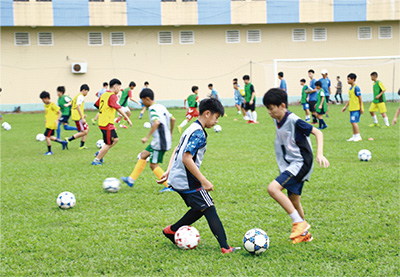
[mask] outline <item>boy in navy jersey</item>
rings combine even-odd
[[[168,169],[163,175],[158,183],[162,183],[167,180],[169,186],[178,192],[190,209],[178,222],[163,229],[163,234],[175,244],[174,237],[176,232],[181,226],[193,224],[204,215],[206,218],[210,228],[220,245],[223,254],[232,252],[241,248],[233,248],[228,245],[224,228],[219,218],[214,205],[213,200],[208,192],[214,190],[213,185],[199,170],[206,150],[207,138],[207,134],[204,128],[211,128],[218,122],[218,118],[224,115],[224,109],[221,103],[215,98],[208,98],[201,101],[199,107],[200,115],[197,120],[188,127],[181,136],[179,144],[175,149],[170,161]]]

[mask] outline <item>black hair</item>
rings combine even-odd
[[[284,75],[284,73],[283,72],[279,72],[278,75],[279,77],[283,77]]]
[[[209,86],[207,87],[213,87],[213,84],[211,83],[207,85]]]
[[[121,81],[118,79],[115,78],[111,80],[110,80],[109,84],[110,86],[111,89],[115,84],[121,85]]]
[[[302,82],[306,83],[306,80],[304,78],[299,81]]]
[[[138,96],[142,99],[147,98],[145,97],[149,97],[152,100],[154,100],[154,93],[151,89],[147,88],[143,89],[140,93],[140,96]]]
[[[191,90],[193,91],[191,92],[194,92],[199,89],[198,86],[192,86]]]
[[[81,84],[80,91],[85,90],[89,91],[89,86],[87,84],[83,84],[82,86]]]
[[[351,79],[356,80],[357,77],[355,73],[350,73],[347,77]]]
[[[103,83],[103,87],[106,86],[108,86],[108,84],[109,83],[105,82]]]
[[[136,83],[133,81],[132,80],[129,84],[129,87],[134,86],[132,87],[136,87]]]
[[[238,85],[238,82],[236,81],[235,80],[233,84],[235,85]]]
[[[236,78],[233,79],[234,82],[238,82],[238,79]]]
[[[202,100],[199,105],[199,112],[201,116],[207,110],[211,112],[211,114],[217,113],[221,116],[225,115],[224,114],[224,108],[220,101],[218,99],[214,98],[206,98]]]
[[[313,73],[314,75],[315,71],[312,69],[311,69],[307,71],[309,72],[307,73]]]
[[[378,73],[374,71],[374,73],[373,71],[370,75],[372,76],[376,76],[377,78],[378,74]]]
[[[273,89],[269,89],[265,94],[263,98],[263,104],[268,108],[269,105],[274,105],[279,106],[283,103],[287,106],[287,93],[281,89],[277,88],[271,88]]]
[[[50,93],[46,91],[42,91],[40,95],[40,97],[41,99],[48,98],[50,99]]]
[[[315,82],[315,86],[317,86],[322,87],[322,83],[320,81],[316,81],[318,82]]]
[[[338,76],[336,77],[340,79],[340,76]]]
[[[57,91],[62,93],[63,95],[65,92],[65,87],[63,86],[58,86],[57,89]]]
[[[250,80],[250,76],[249,75],[245,75],[241,78],[244,80]]]
[[[150,82],[146,81],[145,80],[144,85],[149,85],[149,83]]]

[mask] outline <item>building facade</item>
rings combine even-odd
[[[91,89],[86,102],[95,102],[95,94],[101,87],[103,82],[115,77],[120,79],[125,87],[131,81],[135,81],[139,92],[145,80],[156,93],[156,99],[170,106],[181,105],[188,94],[192,85],[198,85],[200,97],[209,95],[207,84],[212,82],[226,105],[233,104],[232,78],[240,78],[245,74],[251,75],[258,97],[262,97],[266,90],[277,85],[277,71],[283,71],[288,84],[288,93],[292,101],[298,99],[301,90],[299,80],[307,77],[307,70],[313,67],[319,79],[321,69],[327,69],[333,86],[337,75],[345,84],[347,74],[353,72],[358,75],[358,83],[366,95],[373,93],[369,73],[376,70],[387,89],[389,99],[398,97],[393,93],[400,88],[400,22],[400,0],[239,0],[204,0],[192,1],[130,0],[122,1],[54,0],[50,1],[28,0],[20,1],[0,0],[1,6],[1,103],[0,110],[8,111],[19,105],[25,111],[43,109],[38,95],[44,90],[49,91],[55,101],[57,86],[64,85],[71,96],[77,94],[81,84],[87,83]]]

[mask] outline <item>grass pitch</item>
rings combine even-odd
[[[61,145],[53,142],[53,156],[43,156],[47,149],[45,143],[35,141],[36,134],[44,132],[44,114],[5,114],[3,120],[12,124],[12,131],[1,131],[1,276],[57,275],[72,276],[114,275],[118,276],[139,275],[146,276],[169,275],[209,276],[216,275],[228,276],[303,275],[335,276],[339,275],[360,276],[399,276],[399,124],[388,129],[368,127],[372,120],[368,113],[362,115],[360,126],[363,142],[345,142],[352,135],[348,112],[340,113],[341,106],[331,105],[330,117],[326,121],[329,127],[324,132],[324,153],[332,167],[322,170],[316,165],[310,181],[304,185],[302,203],[315,240],[307,244],[292,245],[289,239],[291,220],[284,211],[267,193],[267,185],[279,174],[274,151],[274,126],[264,107],[257,108],[260,125],[247,125],[231,108],[227,109],[229,117],[222,118],[219,123],[222,127],[221,134],[208,130],[208,145],[201,171],[215,185],[215,192],[211,193],[227,233],[229,245],[241,246],[244,232],[255,227],[265,230],[271,238],[270,250],[260,256],[252,256],[244,250],[223,256],[204,218],[194,224],[201,234],[200,245],[193,251],[181,251],[162,235],[162,228],[177,221],[188,209],[177,193],[158,193],[162,186],[156,184],[155,177],[148,166],[131,189],[124,184],[117,194],[103,192],[102,182],[106,177],[129,176],[136,162],[137,154],[146,147],[139,141],[149,130],[142,127],[148,116],[138,121],[138,111],[132,111],[133,127],[126,130],[118,128],[119,143],[106,155],[104,165],[95,167],[90,165],[96,150],[95,142],[102,137],[98,127],[91,124],[87,144],[91,149],[78,151],[79,141],[72,141],[69,150],[61,151]],[[72,210],[60,210],[56,204],[56,196],[64,190],[75,194],[78,203]],[[372,161],[360,162],[356,155],[361,148],[372,151]],[[179,124],[184,118],[185,111],[181,109],[171,109]],[[399,103],[388,103],[388,116],[392,119]],[[289,108],[298,115],[304,117],[300,105]],[[168,151],[162,168],[166,169],[172,151]],[[177,128],[174,132],[174,146],[180,141]],[[62,137],[71,136],[73,132],[62,130]],[[95,112],[87,112],[89,120],[94,117]],[[311,136],[315,151],[315,137]]]

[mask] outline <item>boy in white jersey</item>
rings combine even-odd
[[[304,182],[308,180],[312,172],[313,164],[313,154],[309,134],[315,135],[317,143],[317,153],[316,160],[320,166],[329,167],[329,162],[323,155],[323,136],[322,132],[302,120],[296,115],[287,110],[287,96],[286,92],[277,88],[269,90],[264,96],[263,103],[266,107],[270,116],[274,119],[276,127],[275,152],[280,174],[276,179],[269,184],[268,189],[268,193],[282,206],[292,219],[293,223],[292,231],[290,238],[294,244],[302,242],[311,241],[312,237],[308,231],[311,226],[305,221],[303,208],[300,202],[301,194]],[[287,190],[288,196],[282,192],[283,188]]]
[[[204,128],[212,128],[218,121],[219,116],[224,116],[224,109],[221,103],[215,98],[206,98],[201,101],[199,106],[200,114],[197,121],[191,124],[184,132],[181,137],[179,144],[175,149],[170,161],[168,169],[163,175],[158,184],[168,180],[168,184],[176,191],[177,191],[190,209],[178,222],[163,229],[163,234],[175,244],[174,236],[176,232],[181,226],[193,224],[204,215],[208,222],[210,228],[220,245],[223,254],[232,252],[241,248],[233,248],[228,245],[224,228],[218,216],[212,199],[208,192],[213,190],[213,184],[200,172],[200,168],[206,148],[207,140],[207,134]]]
[[[121,180],[131,187],[132,187],[139,176],[144,169],[147,163],[146,159],[150,156],[150,167],[159,180],[164,173],[164,172],[158,164],[163,162],[163,157],[166,151],[171,150],[172,134],[175,122],[175,119],[163,105],[154,102],[154,94],[151,89],[145,88],[140,93],[140,98],[147,109],[149,107],[149,115],[152,126],[147,136],[141,139],[142,143],[144,144],[153,136],[151,144],[147,146],[145,150],[140,153],[140,158],[136,164],[135,167],[130,176],[126,177],[121,177]],[[166,182],[165,183],[165,188],[161,191],[171,191]]]

